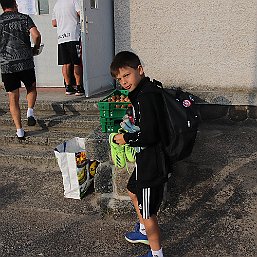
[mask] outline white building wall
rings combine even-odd
[[[205,99],[214,102],[214,97],[218,103],[222,103],[221,99],[230,104],[256,104],[256,56],[257,48],[256,44],[257,36],[257,1],[251,0],[240,1],[236,0],[189,0],[185,1],[177,0],[140,0],[115,0],[115,36],[116,52],[123,50],[132,50],[140,56],[147,75],[160,80],[167,86],[178,85],[193,91],[201,91]],[[206,91],[211,92],[208,97]]]
[[[50,14],[36,15],[31,16],[41,34],[42,38],[42,42],[45,45],[42,53],[34,58],[36,68],[37,82],[38,87],[64,87],[63,83],[63,79],[61,71],[61,66],[57,66],[57,35],[56,28],[52,28],[52,11],[56,0],[49,0],[49,8]]]
[[[37,81],[37,87],[64,87],[63,83],[63,79],[61,71],[61,66],[57,66],[57,37],[56,28],[53,28],[51,23],[52,21],[52,13],[53,7],[56,1],[57,0],[49,0],[49,9],[50,13],[41,15],[30,15],[36,25],[41,34],[42,38],[42,42],[45,45],[42,53],[34,58]],[[0,6],[1,12],[2,14],[2,10]]]

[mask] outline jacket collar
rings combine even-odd
[[[143,78],[142,78],[138,85],[133,91],[129,93],[128,97],[131,99],[132,97],[132,99],[136,97],[143,88],[145,84],[146,85],[149,81],[150,83],[150,79],[149,77],[145,77]]]

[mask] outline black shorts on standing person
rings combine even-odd
[[[22,82],[27,90],[28,90],[33,87],[33,86],[36,82],[36,77],[34,68],[32,69],[26,70],[18,72],[2,74],[2,81],[3,81],[6,92],[11,92],[21,87],[21,82]]]
[[[81,65],[81,54],[80,50],[81,44],[80,46],[80,41],[74,41],[76,42],[71,41],[73,42],[67,42],[60,44],[58,44],[58,65],[62,65],[72,63],[70,64]]]
[[[140,212],[143,218],[147,218],[153,215],[157,215],[157,213],[161,205],[163,198],[163,189],[164,191],[163,184],[161,184],[156,186],[148,187],[139,187],[137,183],[136,176],[136,169],[135,169],[130,177],[127,185],[127,189],[131,192],[137,196],[138,204],[138,205],[142,207],[140,208]]]

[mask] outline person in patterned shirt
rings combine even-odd
[[[10,111],[17,131],[16,134],[19,140],[25,139],[25,133],[22,127],[20,107],[19,106],[19,96],[20,94],[19,89],[21,86],[21,81],[25,85],[27,92],[28,111],[27,109],[28,126],[34,126],[36,122],[33,111],[37,96],[36,83],[33,55],[39,54],[38,53],[41,41],[41,37],[40,33],[32,20],[29,16],[18,12],[17,4],[15,0],[0,0],[0,3],[4,12],[0,16],[0,62],[2,81],[9,98]],[[34,45],[31,49],[30,35],[31,35]]]

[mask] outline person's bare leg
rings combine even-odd
[[[82,67],[79,65],[74,65],[74,76],[76,81],[76,85],[82,85]]]
[[[9,106],[11,115],[15,125],[16,129],[20,129],[22,128],[21,119],[21,113],[19,103],[19,95],[20,97],[19,91],[19,87],[18,89],[11,91],[13,92],[8,92],[9,100]]]
[[[65,81],[66,85],[71,85],[70,71],[71,65],[72,64],[64,64],[62,67],[62,71],[63,77]]]
[[[27,88],[27,101],[28,105],[27,114],[28,122],[28,126],[35,126],[36,124],[35,115],[34,117],[34,112],[33,108],[34,108],[37,97],[36,82],[34,82],[32,86],[33,87]]]
[[[161,248],[160,231],[156,215],[152,215],[149,219],[143,219],[143,223],[145,226],[147,236],[151,250],[156,251],[160,250]]]
[[[129,191],[128,190],[128,194],[131,199],[133,204],[136,211],[136,213],[138,217],[140,223],[143,224],[144,224],[144,221],[140,212],[138,205],[138,200],[136,195]]]
[[[129,195],[131,199],[135,209],[140,223],[143,224],[144,224],[146,231],[147,236],[151,250],[156,251],[160,250],[161,248],[160,231],[156,215],[152,215],[149,219],[143,219],[138,206],[138,200],[136,195],[129,191],[128,190],[128,195]]]
[[[28,103],[28,108],[32,108],[32,109],[34,108],[37,97],[36,82],[32,85],[32,87],[27,89],[27,94],[26,98]]]

